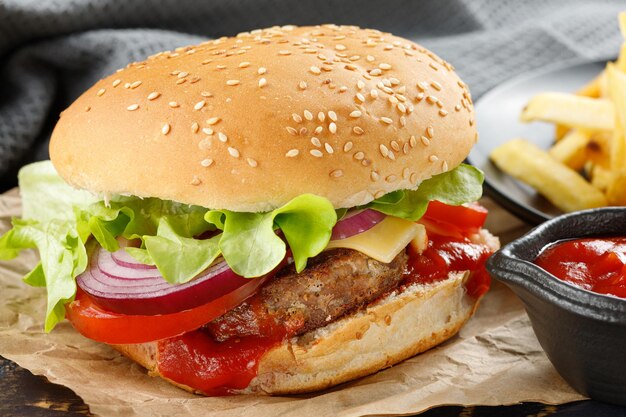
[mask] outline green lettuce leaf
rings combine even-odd
[[[234,272],[245,277],[258,277],[271,271],[282,261],[286,253],[286,244],[276,233],[275,229],[280,228],[291,249],[298,273],[305,268],[307,259],[320,253],[328,244],[337,215],[331,203],[324,198],[309,194],[303,194],[293,199],[282,207],[266,213],[243,213],[224,210],[211,210],[205,216],[206,220],[224,231],[219,242],[219,247],[226,261]]]
[[[145,236],[144,241],[147,253],[165,279],[169,282],[175,284],[187,282],[211,265],[220,253],[218,245],[220,234],[209,239],[196,239],[184,236],[190,230],[180,231],[180,223],[175,226],[171,225],[171,219],[167,217],[161,217],[156,236]]]
[[[453,170],[440,174],[422,182],[416,190],[403,190],[390,193],[364,206],[386,214],[414,221],[418,220],[425,214],[429,201],[436,200],[451,205],[460,205],[478,200],[482,194],[482,185],[484,177],[482,171],[470,165],[462,164]]]
[[[44,223],[28,220],[14,219],[12,229],[0,238],[0,257],[4,259],[16,255],[19,250],[31,248],[37,248],[40,254],[41,262],[34,270],[25,277],[25,281],[32,285],[41,286],[45,283],[47,290],[47,304],[45,326],[45,330],[49,331],[64,318],[65,314],[64,304],[72,300],[76,292],[75,277],[86,269],[87,263],[87,254],[83,243],[71,222],[60,220],[51,220]],[[11,253],[2,249],[8,249],[15,251]]]

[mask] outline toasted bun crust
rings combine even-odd
[[[456,334],[477,308],[479,300],[466,294],[463,283],[469,274],[465,272],[449,274],[447,279],[433,284],[423,285],[413,285],[400,292],[394,292],[363,310],[356,312],[328,325],[287,341],[269,351],[261,358],[257,375],[242,393],[291,394],[321,390],[363,376],[368,375],[432,348]],[[159,376],[156,342],[141,344],[112,346],[148,369],[151,375]],[[487,243],[494,251],[499,247],[498,240],[485,230],[477,240]],[[193,392],[192,388],[168,380],[176,385]]]
[[[417,44],[386,33],[354,27],[327,25],[312,27],[279,27],[249,32],[155,55],[143,62],[135,63],[95,84],[64,112],[51,137],[50,156],[59,174],[73,186],[101,194],[125,194],[166,199],[213,208],[255,212],[272,209],[305,192],[327,197],[336,207],[353,207],[397,189],[413,189],[423,180],[454,167],[464,159],[477,138],[470,94],[448,63]]]

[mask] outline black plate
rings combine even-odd
[[[513,138],[522,137],[546,149],[552,144],[554,136],[554,128],[552,124],[536,122],[527,124],[521,123],[519,119],[522,109],[535,94],[549,91],[574,92],[601,72],[606,63],[597,62],[547,69],[510,80],[487,93],[475,105],[477,125],[480,136],[479,141],[467,158],[468,162],[485,171],[485,192],[514,214],[527,222],[538,224],[563,213],[528,186],[503,173],[490,162],[488,156],[494,148]]]

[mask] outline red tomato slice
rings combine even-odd
[[[173,337],[198,328],[229,311],[254,294],[263,283],[269,278],[271,274],[262,278],[250,279],[250,282],[225,295],[206,304],[187,310],[175,313],[159,315],[127,315],[106,311],[95,305],[93,300],[79,288],[74,301],[66,306],[66,317],[78,332],[91,339],[101,342],[112,344],[127,344],[148,342]]]
[[[475,233],[483,226],[488,213],[487,209],[477,203],[473,203],[457,206],[453,206],[442,203],[438,201],[431,201],[423,218],[425,221],[432,221],[443,224],[444,228],[449,227],[459,230],[464,234]]]

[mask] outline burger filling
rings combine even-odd
[[[481,196],[482,173],[466,164],[422,182],[417,190],[394,191],[363,206],[348,210],[335,208],[323,197],[304,194],[269,213],[241,213],[186,205],[165,200],[118,196],[104,201],[69,187],[60,179],[49,162],[28,166],[19,173],[24,209],[23,219],[14,219],[12,229],[0,238],[0,259],[14,257],[24,248],[38,248],[42,260],[24,279],[28,284],[47,287],[48,297],[46,331],[66,316],[77,330],[91,339],[112,344],[157,342],[159,371],[167,378],[209,394],[226,394],[246,387],[255,374],[259,359],[267,350],[289,338],[314,330],[370,305],[387,294],[413,284],[427,284],[447,277],[450,271],[472,271],[465,283],[469,295],[480,297],[490,286],[483,264],[491,252],[488,246],[474,239],[485,221],[486,209],[471,203]]]

